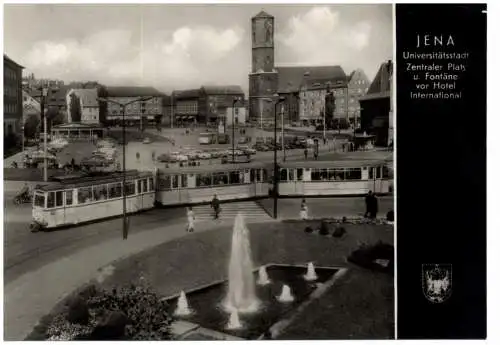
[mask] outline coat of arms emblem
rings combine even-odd
[[[447,300],[451,296],[452,290],[452,264],[424,264],[422,267],[422,286],[424,295],[431,303],[441,303]]]

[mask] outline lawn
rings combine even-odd
[[[312,261],[319,266],[346,266],[350,270],[330,290],[306,309],[303,316],[283,333],[280,339],[386,339],[394,337],[394,292],[393,277],[382,273],[373,272],[346,263],[345,257],[362,242],[373,244],[380,240],[393,244],[393,227],[380,225],[346,225],[347,235],[341,239],[304,233],[304,223],[277,223],[265,226],[250,225],[252,251],[255,266],[270,263],[302,264]],[[163,244],[114,264],[114,273],[103,282],[105,288],[117,287],[131,283],[140,284],[146,282],[161,295],[168,296],[225,278],[230,253],[231,229],[226,228],[210,232],[199,233]]]

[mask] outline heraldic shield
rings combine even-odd
[[[452,264],[422,264],[422,286],[425,297],[432,303],[442,303],[450,297],[452,292]]]

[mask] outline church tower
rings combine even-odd
[[[278,74],[274,66],[274,17],[262,11],[251,19],[252,31],[251,29],[252,39],[252,70],[249,76],[249,117],[251,122],[255,123],[259,126],[274,123],[274,103],[268,100],[277,92],[278,84]]]

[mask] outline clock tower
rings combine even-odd
[[[274,17],[262,11],[251,19],[252,31],[251,29],[252,39],[252,69],[249,78],[249,115],[250,121],[259,125],[274,124],[274,103],[269,101],[277,91],[278,85],[278,74],[274,67]]]

